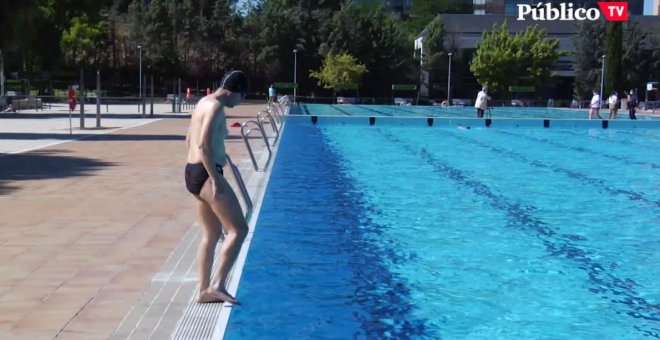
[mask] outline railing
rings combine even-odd
[[[253,151],[249,142],[249,136],[251,132],[255,131],[255,129],[260,131],[266,147],[269,154],[266,163],[263,168],[262,171],[266,170],[270,162],[272,156],[272,152],[269,144],[268,139],[260,123],[256,121],[245,121],[241,126],[241,134],[248,150],[253,166],[255,171],[260,171],[255,158]],[[254,124],[257,126],[246,130],[250,124]]]
[[[279,104],[275,105],[275,103],[272,103],[274,104],[267,108],[268,113],[269,112],[274,113],[275,117],[280,125],[282,122],[282,110],[280,105]]]
[[[232,161],[229,155],[226,153],[226,159],[231,169],[239,188],[246,205],[245,217],[248,222],[252,214],[253,208],[253,204],[246,186],[238,168]]]
[[[257,114],[257,121],[259,124],[262,131],[265,131],[264,125],[263,121],[267,118],[269,119],[270,123],[271,126],[275,135],[272,145],[275,146],[279,137],[279,130],[274,118],[273,117],[269,111],[262,111]]]
[[[182,110],[194,109],[199,101],[199,97],[185,98],[170,98],[153,96],[137,97],[119,97],[101,96],[97,99],[95,93],[89,92],[83,97],[76,95],[76,110],[80,110],[80,104],[84,102],[85,106],[89,108],[105,106],[107,114],[110,111],[108,106],[118,106],[123,107],[131,105],[135,105],[139,114],[144,110],[153,113],[153,104],[162,103],[172,104],[173,112],[180,112]],[[10,96],[0,96],[0,110],[12,103],[12,107],[17,110],[24,110],[28,109],[43,110],[52,109],[53,106],[60,105],[67,105],[69,101],[68,96],[46,96],[42,95],[38,96],[16,95]],[[91,113],[95,109],[87,109]]]

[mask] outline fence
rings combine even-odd
[[[101,111],[104,107],[106,113],[110,111],[110,106],[124,106],[135,105],[138,113],[147,112],[147,107],[149,107],[150,114],[153,114],[153,104],[160,103],[167,103],[172,105],[172,112],[179,113],[183,110],[191,109],[195,107],[201,97],[190,97],[169,95],[166,97],[118,97],[100,96],[98,102],[95,93],[90,93],[85,98],[76,97],[76,107],[79,108],[79,105],[84,102],[85,106],[89,105],[94,107],[98,105]],[[63,95],[55,96],[31,96],[17,95],[11,96],[0,97],[0,109],[4,110],[10,104],[14,110],[24,110],[28,109],[41,110],[51,110],[54,104],[68,105],[69,101],[68,97]]]

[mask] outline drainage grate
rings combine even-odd
[[[177,327],[171,339],[184,340],[197,340],[210,339],[212,338],[215,327],[209,327],[209,325],[215,325],[219,318],[223,304],[203,304],[191,303],[186,310],[183,318]]]

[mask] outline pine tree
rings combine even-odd
[[[607,26],[606,37],[606,52],[604,93],[603,97],[616,90],[621,94],[623,85],[622,80],[622,57],[623,53],[622,40],[623,31],[621,22],[609,22],[605,25]]]
[[[159,73],[166,75],[173,75],[177,73],[179,65],[174,43],[174,32],[170,13],[164,0],[152,0],[146,13],[144,23],[145,39],[149,63],[148,67]]]
[[[572,40],[574,48],[573,56],[574,60],[573,68],[575,72],[575,79],[573,91],[575,98],[580,99],[590,98],[593,89],[600,89],[601,65],[601,56],[605,53],[604,46],[605,26],[603,20],[594,21],[586,20],[578,22],[576,33]]]

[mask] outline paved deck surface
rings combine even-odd
[[[188,124],[188,117],[163,113],[145,125],[143,119],[115,117],[125,128],[120,130],[82,131],[86,135],[91,132],[104,134],[44,147],[53,142],[66,141],[59,116],[49,125],[35,113],[33,118],[27,113],[9,118],[0,116],[0,339],[105,339],[112,335],[142,296],[174,250],[194,226],[195,220],[195,202],[185,189],[183,178],[185,159],[184,139]],[[238,128],[231,128],[226,149],[240,168],[251,167]],[[264,104],[240,106],[227,111],[229,124],[254,117]],[[28,152],[9,154],[25,148],[39,148]],[[31,128],[23,124],[37,121]]]

